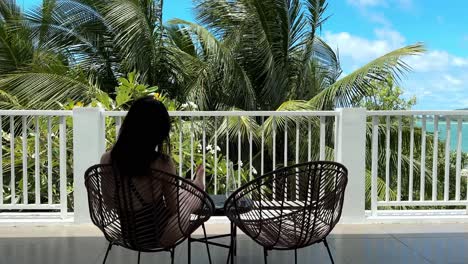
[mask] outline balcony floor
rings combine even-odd
[[[468,224],[378,224],[374,225],[338,225],[329,237],[329,241],[336,263],[377,263],[382,264],[393,263],[468,263]],[[17,264],[36,263],[66,263],[71,264],[92,263],[101,263],[107,246],[104,239],[97,229],[89,225],[52,225],[44,226],[21,225],[17,226],[0,226],[0,263],[13,263]],[[263,264],[263,257],[261,248],[244,235],[239,235],[237,263],[246,264]],[[298,251],[298,263],[330,263],[324,245],[315,245]],[[111,252],[107,263],[137,263],[137,254],[128,250],[116,247]],[[269,254],[269,264],[293,263],[293,252],[274,251]],[[192,248],[192,264],[208,263],[204,244],[195,243]],[[170,262],[168,253],[155,253],[153,254],[142,254],[142,264],[149,263],[165,264]],[[211,246],[213,264],[226,263],[227,250]],[[229,228],[227,224],[208,224],[207,229],[210,234],[217,234],[226,232]],[[176,249],[176,263],[187,263],[186,254],[186,243]]]

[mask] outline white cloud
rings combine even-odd
[[[351,59],[352,64],[362,64],[381,56],[391,51],[402,47],[406,45],[406,39],[402,34],[395,30],[383,29],[376,29],[374,32],[374,38],[364,38],[359,36],[353,35],[348,32],[343,32],[335,33],[328,31],[325,32],[324,39],[332,48],[338,48],[340,56]],[[413,56],[405,58],[405,62],[416,72],[429,72],[438,71],[442,72],[452,67],[459,68],[468,68],[468,58],[459,57],[442,50],[433,50],[418,56]]]
[[[417,99],[416,109],[435,110],[439,109],[444,110],[467,108],[468,96],[466,92],[468,86],[468,79],[463,70],[452,67],[451,66],[447,72],[413,72],[403,81],[402,86],[408,94],[415,94]]]
[[[431,50],[419,56],[413,56],[405,58],[405,62],[414,70],[406,75],[400,86],[405,90],[404,97],[410,97],[416,94],[417,100],[417,104],[414,109],[457,109],[467,107],[468,95],[465,91],[468,90],[468,77],[465,73],[468,69],[468,57],[460,57],[443,50]],[[354,35],[348,32],[325,32],[323,38],[333,49],[338,48],[340,59],[342,64],[343,70],[349,73],[362,66],[370,61],[391,51],[408,44],[404,36],[397,31],[386,28],[382,29],[376,29],[371,37],[366,37]]]
[[[356,7],[364,17],[368,18],[370,22],[376,23],[387,28],[391,28],[392,24],[388,18],[384,14],[383,10],[389,8],[396,8],[407,11],[411,10],[413,6],[413,0],[347,0],[348,4]]]
[[[396,4],[398,8],[405,9],[410,9],[413,5],[413,4],[412,0],[348,0],[347,2],[350,4],[360,8],[375,7],[390,7],[395,5]]]
[[[406,63],[411,66],[414,71],[424,72],[433,71],[439,71],[445,69],[449,66],[450,62],[450,54],[445,51],[434,50],[436,51],[431,51],[427,53],[420,56],[413,56],[405,59]]]
[[[388,3],[384,0],[348,0],[348,3],[356,6],[361,7],[378,6],[385,5]]]
[[[394,47],[398,47],[402,46],[405,42],[406,41],[404,37],[402,36],[400,32],[394,30],[384,29],[375,29],[374,32],[377,38],[382,40],[386,40],[391,44],[388,46]]]
[[[379,24],[387,28],[389,28],[393,25],[392,24],[386,17],[383,13],[373,12],[365,12],[364,15],[365,16],[372,22]]]
[[[338,48],[340,56],[346,56],[351,58],[356,63],[364,63],[376,58],[404,45],[405,39],[399,32],[386,29],[378,29],[374,31],[375,39],[368,39],[361,37],[352,35],[347,32],[334,33],[327,31],[324,36],[325,41],[333,48]]]
[[[420,56],[413,56],[404,60],[408,65],[412,67],[412,69],[416,71],[423,72],[444,71],[451,67],[463,67],[468,65],[468,59],[463,58],[455,56],[445,51],[438,50],[434,50]]]
[[[405,9],[407,10],[412,8],[413,6],[413,1],[411,0],[398,0],[396,1],[399,6],[401,9]]]
[[[445,73],[444,78],[449,84],[456,86],[460,86],[459,85],[463,84],[463,81],[454,77],[453,76],[449,74],[446,74]]]
[[[467,108],[468,106],[468,97],[467,99],[463,99],[459,100],[460,104],[464,106],[465,107],[460,107],[463,108]]]
[[[467,66],[468,64],[468,59],[464,59],[459,57],[454,57],[453,60],[453,64],[456,66],[462,67],[463,66]]]

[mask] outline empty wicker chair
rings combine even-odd
[[[153,169],[151,177],[146,177],[142,180],[137,180],[133,177],[119,177],[111,165],[96,165],[89,168],[85,174],[85,184],[88,192],[89,208],[92,221],[104,234],[109,243],[103,263],[105,263],[109,252],[113,245],[124,247],[128,249],[138,251],[138,264],[140,260],[140,252],[158,252],[165,251],[170,253],[172,264],[174,260],[174,249],[206,221],[210,218],[214,210],[213,202],[205,192],[186,179]]]
[[[334,263],[326,238],[340,219],[344,197],[344,193],[347,182],[347,169],[339,163],[323,161],[316,161],[282,168],[259,177],[248,183],[232,194],[225,203],[226,214],[234,224],[264,248],[264,259],[267,264],[268,250],[295,250],[295,263],[297,263],[297,249],[306,247],[315,243],[323,242],[327,250],[332,263]]]

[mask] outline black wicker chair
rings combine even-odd
[[[309,246],[316,243],[323,242],[327,250],[332,263],[334,263],[326,238],[340,219],[343,204],[345,188],[347,184],[347,169],[339,163],[323,161],[316,161],[282,168],[259,177],[248,183],[233,193],[227,200],[225,204],[225,212],[229,219],[241,230],[264,248],[264,259],[267,264],[268,250],[295,250],[295,263],[297,263],[297,249]]]
[[[128,249],[138,251],[138,264],[141,252],[158,252],[165,251],[171,254],[171,263],[174,263],[174,252],[176,247],[186,239],[198,228],[206,222],[214,212],[214,203],[205,192],[186,179],[153,169],[151,177],[137,180],[133,177],[120,177],[113,168],[113,166],[100,164],[90,167],[85,174],[85,184],[88,192],[89,208],[92,221],[103,233],[109,244],[103,262],[104,264],[113,245],[124,247]],[[101,191],[106,188],[106,192]],[[189,255],[189,264],[191,256]]]

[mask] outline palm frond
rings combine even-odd
[[[249,116],[233,116],[231,117],[225,117],[222,121],[218,128],[216,133],[219,138],[224,138],[229,137],[231,142],[238,142],[240,136],[241,142],[248,142],[252,134],[253,144],[258,144],[260,141],[259,135],[260,133],[260,127],[255,117]],[[230,110],[236,110],[235,108]]]
[[[20,104],[15,96],[13,96],[7,92],[2,90],[0,90],[0,104],[2,109],[23,109],[24,107]]]
[[[178,25],[177,25],[170,24],[165,27],[165,31],[168,36],[168,38],[174,46],[178,48],[182,51],[194,57],[197,56],[195,44],[192,39],[188,31],[183,29],[183,28]]]
[[[160,52],[160,40],[162,32],[156,29],[159,23],[160,13],[160,8],[155,1],[111,0],[105,6],[105,20],[115,34],[114,41],[120,52],[123,66],[129,71],[133,69],[147,77],[147,82],[152,85],[156,82],[156,75]]]
[[[19,4],[18,6],[15,0],[4,0],[0,2],[0,21],[14,21],[14,20],[18,21],[22,16],[21,10]]]
[[[314,108],[320,110],[332,109],[334,107],[343,107],[350,106],[357,102],[372,92],[371,80],[382,80],[383,76],[393,76],[396,80],[411,69],[403,60],[403,57],[421,54],[425,49],[421,42],[413,45],[407,46],[393,51],[374,60],[341,79],[321,92],[309,101]]]
[[[219,98],[227,105],[234,105],[246,109],[253,109],[256,102],[256,97],[250,80],[243,68],[237,62],[235,58],[229,49],[205,28],[197,24],[178,19],[170,20],[169,24],[174,24],[185,25],[184,30],[188,30],[192,34],[197,37],[200,43],[198,47],[203,48],[203,53],[204,59],[211,61],[212,76],[216,76],[216,79],[221,80],[221,84],[216,87],[225,94],[224,98]],[[204,94],[200,94],[200,96],[210,96],[209,92]],[[207,89],[201,87],[197,90]]]
[[[65,102],[69,99],[89,103],[93,93],[97,88],[83,80],[76,79],[76,76],[65,76],[60,74],[27,72],[25,73],[18,73],[12,74],[0,80],[0,86],[5,91],[16,98],[19,103],[28,109],[56,109],[60,108],[57,102]]]
[[[308,20],[311,28],[312,29],[309,38],[313,40],[315,37],[315,32],[319,29],[321,28],[324,23],[329,17],[324,17],[324,15],[327,9],[328,5],[328,3],[324,0],[307,0],[306,2],[306,6],[308,10],[309,14]]]

